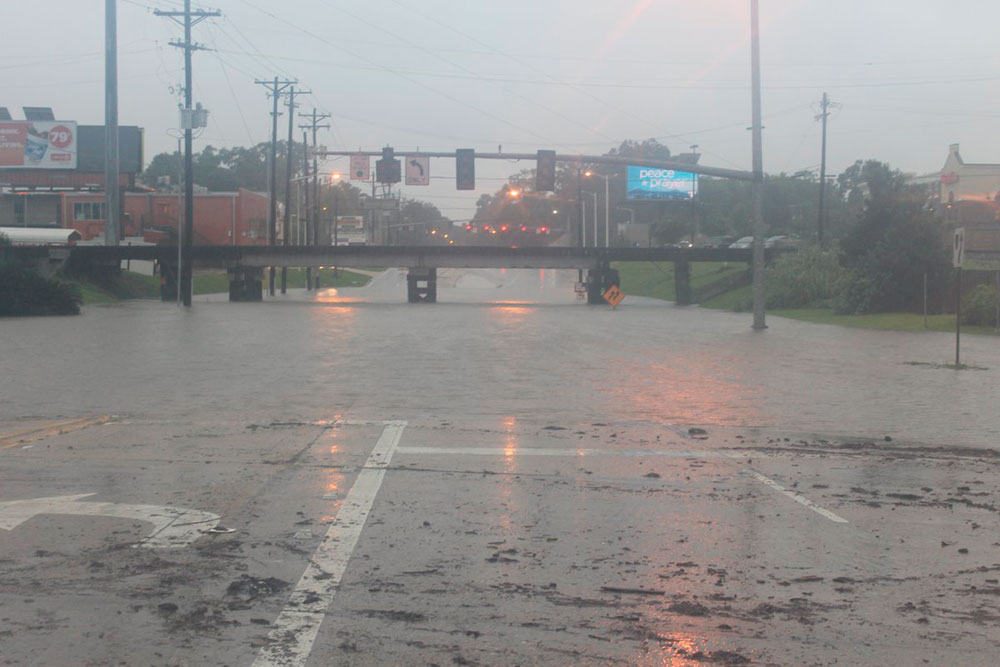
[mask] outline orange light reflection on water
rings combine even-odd
[[[719,359],[709,351],[690,353],[658,363],[624,363],[619,365],[615,377],[608,390],[616,399],[610,403],[617,407],[623,417],[647,419],[652,421],[691,424],[739,425],[757,423],[761,420],[760,399],[755,386],[742,378],[738,366]]]
[[[343,305],[348,306],[354,304],[361,303],[363,299],[356,297],[342,296],[336,288],[329,288],[318,291],[315,295],[315,302],[330,305]]]

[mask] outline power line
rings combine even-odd
[[[297,29],[306,35],[321,42],[371,64],[385,72],[390,73],[411,83],[443,97],[455,103],[473,110],[480,114],[491,118],[515,129],[543,140],[547,140],[547,138],[527,128],[522,127],[485,109],[473,105],[462,99],[426,85],[408,76],[404,73],[389,67],[383,66],[363,55],[358,54],[333,41],[312,32],[280,17],[251,3],[247,0],[240,0],[245,4],[253,9],[266,15],[273,19]]]
[[[605,136],[594,128],[583,122],[568,116],[520,93],[509,88],[501,87],[504,91],[537,107],[563,120],[580,126],[590,132],[599,136]],[[340,12],[366,25],[379,29],[388,35],[417,48],[422,48],[408,40],[404,36],[390,32],[383,26],[376,26],[369,21],[340,7],[336,7]],[[422,49],[426,53],[430,54],[468,74],[474,78],[479,78],[476,73],[463,65],[448,59],[443,56],[434,54],[432,50]]]

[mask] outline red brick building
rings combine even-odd
[[[268,197],[264,194],[241,189],[235,192],[196,194],[194,198],[194,245],[254,245],[267,243]],[[128,192],[124,194],[123,225],[125,236],[143,236],[152,241],[176,238],[178,219],[178,210],[183,207],[183,200],[175,194],[160,192]],[[99,193],[61,192],[59,216],[63,227],[77,229],[85,240],[91,240],[104,234],[105,210],[103,195]]]

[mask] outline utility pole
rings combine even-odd
[[[105,181],[106,207],[105,245],[117,246],[121,237],[119,171],[118,114],[117,67],[117,31],[116,10],[117,0],[105,0],[106,27],[105,34]]]
[[[309,194],[311,185],[309,181],[309,158],[308,151],[303,151],[303,169],[304,195],[304,206],[306,218],[305,231],[305,241],[303,242],[301,233],[299,237],[299,245],[311,245],[310,240],[309,230],[312,217],[310,206],[310,199]],[[307,291],[313,289],[312,280],[312,268],[307,266],[306,281],[306,287]],[[308,146],[307,133],[303,130],[303,146]]]
[[[191,42],[191,30],[193,26],[207,18],[222,15],[219,11],[191,10],[191,0],[184,0],[184,12],[155,10],[154,15],[167,17],[184,27],[184,42],[170,41],[172,46],[184,49],[185,59],[185,107],[183,115],[185,119],[184,137],[185,151],[184,159],[185,171],[185,211],[182,244],[179,288],[182,293],[183,305],[191,307],[192,281],[192,266],[191,253],[194,221],[192,139],[192,78],[191,55],[193,51],[206,48]]]
[[[821,103],[822,113],[816,118],[822,120],[822,138],[819,197],[818,224],[818,243],[822,246],[824,239],[824,221],[825,213],[824,206],[826,175],[827,131],[827,121],[829,114],[829,101],[827,93],[824,92]]]
[[[280,80],[276,77],[271,81],[254,80],[256,84],[265,86],[273,100],[272,121],[272,131],[270,155],[269,186],[268,242],[268,246],[274,246],[276,242],[277,209],[276,204],[276,174],[277,140],[278,99],[285,89],[298,81]],[[271,266],[269,273],[269,295],[274,297],[275,289],[275,267]]]
[[[297,91],[293,86],[289,88],[287,105],[289,110],[288,138],[287,142],[285,208],[283,222],[283,245],[287,247],[290,243],[290,231],[291,185],[293,150],[294,146],[293,139],[294,119],[296,106],[295,101],[296,95],[308,94],[312,91]],[[281,274],[281,293],[286,294],[287,278],[287,267],[283,266]]]
[[[319,114],[314,106],[311,116],[306,116],[309,120],[309,125],[301,125],[300,129],[312,131],[313,166],[313,204],[315,208],[311,217],[312,223],[312,233],[306,237],[311,239],[311,245],[318,245],[320,215],[319,190],[318,181],[317,130],[322,129],[330,129],[330,124],[319,124],[323,120],[329,118],[331,114]],[[310,267],[307,271],[307,286],[312,289],[311,281],[312,271]],[[308,180],[306,184],[308,190]]]
[[[752,167],[753,179],[751,187],[752,195],[752,224],[754,237],[752,255],[752,275],[753,329],[758,330],[766,329],[765,316],[764,253],[763,195],[764,178],[762,152],[759,26],[759,0],[751,0],[751,52],[752,86]]]

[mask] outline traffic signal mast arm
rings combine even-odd
[[[704,175],[752,182],[754,178],[753,172],[707,166],[669,160],[651,160],[640,158],[595,155],[555,154],[556,162],[616,165],[621,166],[638,166],[677,170]],[[475,152],[475,159],[502,160],[537,160],[537,153],[485,153]],[[395,157],[413,157],[456,158],[456,152],[412,151],[394,151]],[[326,151],[317,153],[320,157],[357,155],[383,157],[383,150],[377,151]]]

